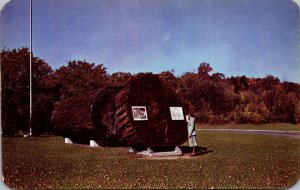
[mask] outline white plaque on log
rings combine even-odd
[[[148,120],[148,118],[146,108],[145,106],[132,106],[132,110],[133,118],[135,121]]]
[[[184,116],[182,107],[170,107],[170,111],[172,120],[184,120]]]

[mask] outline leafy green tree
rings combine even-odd
[[[259,77],[257,80],[257,85],[256,83],[255,89],[250,89],[254,91],[257,90],[262,90],[264,91],[269,90],[273,90],[276,85],[280,85],[280,80],[278,78],[271,75],[267,75],[267,76],[261,79]]]
[[[72,60],[74,61],[69,61],[67,66],[63,66],[54,72],[52,79],[56,83],[52,86],[57,86],[58,90],[59,88],[60,99],[68,98],[86,91],[97,89],[105,88],[108,84],[108,75],[105,68],[102,64],[96,65],[93,63],[89,63],[84,60]]]
[[[225,75],[221,73],[213,73],[210,77],[210,79],[216,81],[220,81],[225,80]]]
[[[125,85],[126,82],[131,78],[131,74],[127,72],[116,72],[109,76],[109,84],[112,86],[121,86]]]
[[[243,76],[231,77],[229,81],[230,84],[233,85],[234,89],[234,92],[237,93],[241,91],[243,91],[248,90],[249,86],[249,80],[244,74]]]
[[[198,68],[198,76],[202,79],[208,78],[209,76],[209,74],[212,70],[213,72],[213,70],[209,63],[203,62],[202,64],[201,62]]]
[[[294,116],[296,123],[300,123],[300,99],[298,99],[297,104],[296,102],[295,109]]]
[[[159,78],[168,86],[175,92],[177,91],[178,83],[179,82],[178,78],[174,76],[173,72],[174,74],[174,71],[172,70],[170,71],[166,71],[162,72],[159,74]]]
[[[2,92],[1,96],[2,104],[2,131],[4,135],[14,136],[17,132],[21,130],[25,132],[29,130],[29,69],[30,53],[28,48],[20,48],[22,49],[2,50],[1,55],[1,82]],[[32,65],[32,82],[33,88],[32,95],[33,105],[32,123],[33,133],[36,134],[45,130],[44,125],[45,123],[44,116],[52,113],[51,106],[54,102],[47,98],[39,101],[35,101],[41,98],[41,94],[45,87],[40,82],[46,76],[50,75],[52,71],[51,67],[42,59],[33,56]],[[47,110],[40,106],[46,104],[47,104]],[[38,125],[39,122],[43,125]]]

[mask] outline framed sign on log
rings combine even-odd
[[[132,110],[133,118],[135,121],[148,120],[148,118],[146,108],[145,106],[132,106]]]
[[[172,120],[184,120],[184,116],[182,107],[170,107],[170,111]]]

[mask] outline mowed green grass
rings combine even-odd
[[[281,188],[287,188],[291,186],[300,178],[300,139],[262,135],[199,131],[197,137],[199,146],[208,149],[207,153],[189,158],[155,160],[151,159],[145,159],[140,156],[129,153],[127,147],[115,148],[93,148],[88,146],[64,144],[64,138],[58,137],[2,138],[2,164],[5,182],[9,187],[16,188],[38,189],[47,188],[70,188],[74,189],[83,188],[87,189],[96,188],[203,188]]]
[[[242,129],[261,130],[274,130],[293,131],[300,131],[300,124],[295,124],[283,123],[279,123],[277,124],[263,124],[259,125],[251,124],[243,124],[235,125],[237,124],[216,125],[200,124],[196,124],[197,129]]]

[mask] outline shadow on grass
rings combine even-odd
[[[188,146],[180,146],[180,148],[183,154],[185,155],[194,156],[198,156],[213,152],[212,150],[207,150],[209,149],[205,147],[201,147],[197,146],[195,149],[195,155],[193,155],[193,148]],[[157,147],[151,147],[154,153],[155,152],[163,152],[174,151],[175,146],[159,146]],[[145,148],[141,150],[146,150]]]
[[[181,151],[182,149],[183,154],[188,154],[192,156],[198,156],[206,154],[213,152],[212,150],[207,150],[209,149],[205,147],[201,147],[197,146],[195,149],[195,155],[191,155],[193,154],[193,148],[188,146],[180,146]]]

